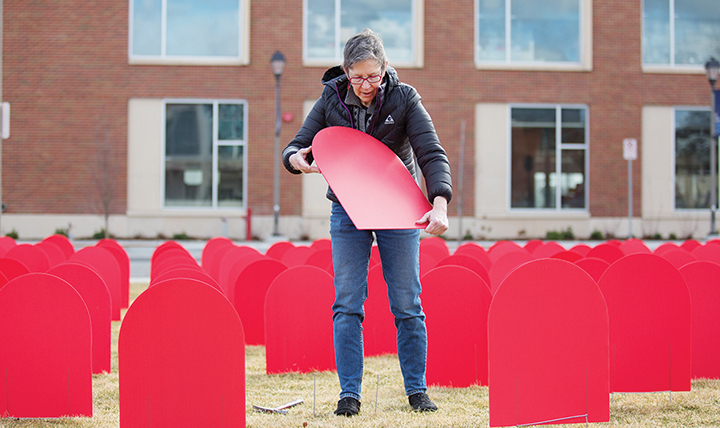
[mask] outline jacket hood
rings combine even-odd
[[[325,72],[322,78],[322,83],[325,85],[335,82],[339,82],[343,80],[347,83],[347,77],[341,65],[336,66],[332,67]],[[385,79],[390,86],[395,86],[399,83],[399,79],[398,75],[396,71],[392,66],[388,66],[386,70],[386,75]]]

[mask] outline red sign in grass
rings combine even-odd
[[[552,422],[559,423],[605,422],[609,420],[608,359],[608,316],[604,300],[599,288],[590,276],[578,267],[566,261],[553,259],[540,259],[522,265],[509,275],[495,294],[489,310],[488,324],[489,338],[489,398],[490,426],[511,426]]]
[[[613,264],[606,270],[598,283],[607,303],[610,322],[610,336],[611,392],[646,392],[689,391],[691,375],[691,307],[690,292],[682,275],[669,261],[652,254],[633,254],[624,257]]]
[[[265,301],[265,324],[266,368],[267,374],[294,372],[306,373],[314,371],[334,370],[336,368],[333,342],[332,307],[334,300],[334,290],[332,277],[325,271],[313,266],[297,266],[288,269],[279,274],[268,289]],[[242,296],[238,290],[236,298]]]
[[[82,297],[68,282],[56,276],[43,273],[30,273],[8,282],[0,291],[0,336],[2,342],[0,352],[0,416],[20,418],[52,418],[68,416],[92,416],[92,356],[91,319]]]
[[[696,261],[685,265],[679,269],[689,288],[692,301],[692,378],[705,378],[720,379],[720,265],[707,261]]]
[[[98,273],[89,267],[78,263],[66,262],[49,269],[48,274],[54,275],[65,280],[79,293],[86,305],[91,320],[92,330],[92,373],[97,374],[111,371],[111,300],[109,291],[105,283]]]
[[[421,296],[426,319],[428,339],[427,362],[427,384],[451,387],[465,387],[488,384],[487,337],[487,327],[488,311],[493,296],[487,284],[479,275],[467,268],[455,265],[445,265],[432,270],[421,278],[423,290]]]
[[[148,427],[159,428],[174,428],[183,426],[212,427],[246,427],[245,362],[244,336],[241,321],[229,301],[216,289],[200,281],[189,279],[171,279],[156,284],[141,294],[133,303],[124,317],[119,336],[119,386],[120,428]]]

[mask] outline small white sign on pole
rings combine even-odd
[[[8,139],[10,135],[10,104],[7,102],[3,102],[1,105],[2,112],[1,119],[1,135],[2,139]]]
[[[625,160],[637,160],[637,140],[633,138],[627,138],[623,140],[623,156]]]

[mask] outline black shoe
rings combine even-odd
[[[408,397],[409,402],[413,410],[419,412],[427,412],[425,411],[433,412],[438,410],[437,406],[431,401],[429,397],[426,393],[420,392],[421,393],[416,393]]]
[[[361,404],[358,400],[352,397],[344,397],[339,400],[337,408],[334,414],[340,416],[346,416],[348,417],[356,415],[359,413]]]

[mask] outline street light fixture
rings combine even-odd
[[[715,136],[715,84],[718,78],[718,74],[720,70],[720,63],[712,56],[705,64],[706,74],[711,87],[711,99],[710,130],[711,143],[710,164],[711,194],[710,202],[711,204],[711,216],[710,235],[717,235],[715,218],[715,214],[717,207],[717,140]]]
[[[276,113],[275,132],[274,155],[273,159],[274,169],[273,210],[274,219],[273,226],[273,236],[279,236],[280,185],[279,167],[280,165],[280,152],[279,145],[281,125],[280,100],[280,78],[284,70],[286,61],[284,56],[280,51],[276,51],[272,56],[270,60],[272,71],[276,80]]]

